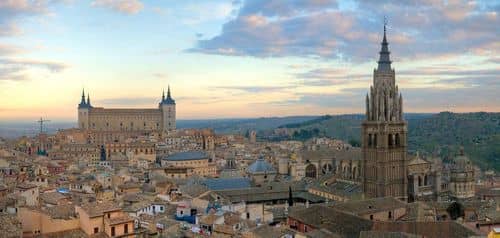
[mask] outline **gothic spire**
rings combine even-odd
[[[167,99],[171,99],[171,96],[170,87],[168,84],[167,98]]]
[[[165,93],[163,92],[161,104],[168,104],[173,105],[175,104],[175,100],[171,97],[171,92],[170,87],[169,85],[167,91],[167,95],[165,98]]]
[[[388,48],[389,43],[387,42],[386,33],[387,20],[384,17],[384,31],[383,40],[381,44],[381,50],[379,53],[380,55],[378,63],[378,70],[389,70],[391,69],[390,52]]]
[[[88,93],[87,96],[87,105],[90,106],[90,97]]]
[[[165,92],[163,88],[162,95],[162,102],[165,101]]]
[[[81,104],[85,104],[85,93],[84,89],[82,89]]]

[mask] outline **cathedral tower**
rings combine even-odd
[[[406,200],[407,194],[407,181],[406,176],[407,158],[407,123],[403,118],[403,99],[395,82],[395,71],[391,67],[390,54],[386,37],[386,27],[384,24],[384,34],[377,69],[374,70],[373,80],[373,84],[370,88],[370,92],[366,96],[366,117],[362,125],[362,146],[364,174],[363,187],[365,197],[369,198],[390,196]]]

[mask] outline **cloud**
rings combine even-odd
[[[156,105],[160,102],[161,98],[160,96],[156,97],[119,97],[103,99],[95,100],[95,104],[104,106],[108,105],[113,106],[142,106],[151,107]],[[223,102],[226,100],[220,97],[178,97],[174,99],[178,102],[176,103],[183,102],[187,102],[195,104],[203,104]]]
[[[2,0],[0,3],[0,36],[13,36],[21,34],[22,31],[15,22],[21,17],[42,15],[46,15],[51,12],[49,9],[51,5],[53,5],[64,1],[60,0]]]
[[[112,105],[112,106],[116,105],[125,106],[134,106],[147,105],[151,105],[153,106],[160,102],[160,96],[156,97],[125,97],[109,98],[105,99],[95,100],[97,104],[108,105]]]
[[[168,75],[163,73],[154,73],[153,76],[157,78],[164,79],[168,77]]]
[[[25,49],[22,48],[17,46],[11,45],[1,44],[0,42],[0,57],[13,55],[25,52]]]
[[[141,11],[144,7],[144,5],[141,1],[137,0],[96,0],[91,3],[91,6],[96,7],[102,7],[110,9],[121,13],[128,14],[133,15],[131,14],[136,14]]]
[[[194,25],[210,21],[217,20],[226,19],[233,14],[233,5],[226,3],[213,3],[200,1],[195,4],[189,4],[179,11],[177,15],[181,22],[188,25]]]
[[[464,1],[429,1],[425,0],[407,1],[392,0],[381,3],[377,1],[354,1],[354,7],[341,7],[334,1],[265,1],[256,0],[243,2],[236,17],[225,23],[220,34],[208,39],[199,39],[195,46],[187,51],[210,54],[264,57],[286,57],[290,56],[307,57],[315,57],[331,59],[344,59],[355,62],[365,62],[372,59],[380,46],[383,16],[390,18],[388,36],[392,51],[397,52],[396,57],[411,59],[417,57],[476,52],[480,50],[488,50],[490,55],[497,55],[500,51],[500,45],[495,43],[500,35],[499,7]]]
[[[258,93],[273,92],[280,91],[291,88],[291,86],[218,86],[220,87],[215,87],[216,89],[231,90],[236,90],[243,91],[249,93]]]
[[[68,65],[59,62],[43,61],[39,60],[23,59],[10,59],[0,58],[0,81],[17,81],[30,79],[27,73],[27,70],[35,68],[47,70],[52,73],[57,73],[62,71],[68,67]]]
[[[366,74],[352,73],[346,69],[322,68],[314,69],[304,72],[296,73],[294,77],[301,79],[305,79],[302,85],[311,86],[316,86],[343,85],[352,83],[357,82],[361,82],[366,80],[372,76],[370,74]]]

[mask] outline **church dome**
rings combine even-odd
[[[275,173],[276,171],[272,165],[265,160],[263,159],[265,158],[261,157],[258,159],[247,168],[247,172],[252,174],[263,173]]]

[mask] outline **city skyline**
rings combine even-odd
[[[152,108],[158,106],[163,88],[172,87],[172,95],[179,105],[178,119],[262,117],[277,116],[363,113],[364,97],[372,80],[371,72],[375,67],[382,34],[384,15],[389,19],[388,38],[399,83],[405,97],[405,112],[472,111],[499,111],[498,99],[500,70],[499,65],[498,19],[499,3],[485,1],[436,3],[430,1],[425,4],[392,2],[378,5],[361,1],[292,1],[293,4],[283,4],[278,1],[218,1],[200,4],[195,1],[179,2],[161,2],[132,0],[60,1],[42,1],[8,1],[0,4],[0,92],[3,96],[0,106],[0,120],[25,119],[44,117],[62,120],[76,120],[75,108],[83,88],[88,92],[94,106],[113,107]]]

